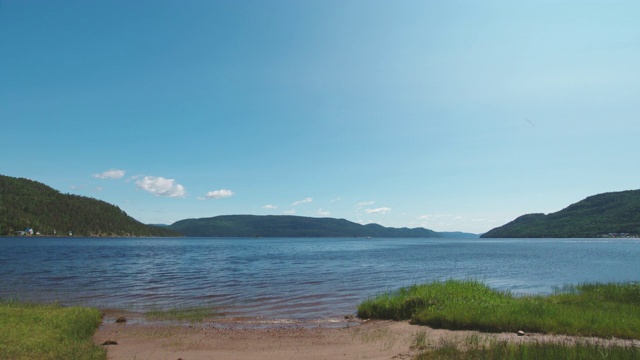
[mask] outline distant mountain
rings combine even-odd
[[[422,228],[389,228],[376,224],[361,225],[344,219],[303,217],[299,216],[272,215],[268,216],[246,215],[227,215],[208,218],[192,219],[181,220],[168,227],[190,237],[377,237],[400,238],[434,238],[447,237],[434,231]]]
[[[546,215],[542,214],[530,214],[521,216],[509,223],[489,231],[480,237],[485,238],[573,238],[609,236],[619,236],[623,234],[640,235],[640,189],[627,191],[607,193],[591,196],[560,211]]]
[[[469,233],[461,232],[438,232],[442,237],[446,238],[450,238],[467,239],[479,238],[481,236],[478,234]]]
[[[139,222],[128,215],[118,207],[96,199],[74,195],[64,194],[44,184],[31,180],[0,175],[0,235],[13,235],[28,228],[43,235],[54,235],[67,236],[70,232],[75,236],[180,236],[180,234],[165,228],[148,226]]]
[[[148,224],[146,225],[158,227],[165,228],[169,227],[171,225],[165,224]]]
[[[459,232],[441,233],[422,228],[389,228],[376,224],[363,225],[342,219],[289,216],[230,215],[207,218],[182,220],[170,225],[160,224],[145,225],[132,218],[119,208],[103,201],[86,197],[62,193],[44,184],[31,180],[0,175],[0,235],[13,235],[31,228],[34,234],[67,236],[70,232],[75,236],[146,236],[169,237],[181,236],[200,237],[365,237],[408,238],[477,238],[478,235]]]

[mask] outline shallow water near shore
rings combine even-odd
[[[640,239],[372,239],[350,238],[266,238],[252,239],[172,238],[79,238],[9,237],[0,239],[0,298],[98,307],[102,309],[120,309],[141,313],[150,310],[210,306],[222,313],[220,321],[260,326],[271,324],[313,324],[328,326],[347,323],[346,315],[353,315],[362,300],[383,292],[418,283],[449,279],[477,279],[495,288],[518,294],[548,293],[563,285],[587,282],[615,282],[640,281]]]

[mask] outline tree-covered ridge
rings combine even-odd
[[[99,200],[81,196],[64,194],[41,183],[23,178],[16,178],[0,175],[0,235],[13,235],[17,232],[29,228],[44,235],[56,235],[67,236],[71,231],[74,236],[173,236],[180,235],[171,230],[146,225],[141,223],[129,216],[118,207]]]
[[[443,237],[439,233],[423,228],[389,228],[376,224],[361,225],[344,219],[303,217],[297,216],[271,215],[267,216],[245,215],[229,215],[208,218],[180,220],[168,227],[189,237],[365,237],[418,238],[434,238]]]
[[[507,224],[489,231],[480,237],[487,238],[565,238],[596,237],[625,234],[636,235],[640,234],[640,190],[631,190],[627,191],[607,193],[591,196],[560,211],[546,215],[542,214],[530,214],[521,216]]]

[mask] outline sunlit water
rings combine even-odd
[[[269,238],[251,239],[168,238],[21,238],[0,238],[0,298],[45,302],[57,301],[66,305],[86,305],[106,309],[123,309],[139,312],[155,309],[209,305],[218,307],[225,314],[224,318],[247,323],[276,322],[333,322],[355,313],[357,304],[371,296],[406,285],[444,279],[478,279],[497,289],[507,289],[517,294],[551,292],[556,287],[585,282],[640,281],[640,240],[580,239],[332,239]]]

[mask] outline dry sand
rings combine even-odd
[[[315,327],[297,327],[245,328],[220,324],[177,325],[132,323],[116,324],[112,322],[103,324],[94,337],[96,343],[101,344],[107,341],[115,341],[118,345],[108,345],[108,360],[192,360],[237,359],[241,360],[258,359],[263,360],[280,359],[411,359],[419,350],[414,348],[417,334],[424,333],[427,346],[436,346],[444,341],[454,341],[459,344],[464,344],[472,336],[513,341],[558,341],[565,342],[576,341],[573,337],[530,334],[520,337],[512,333],[490,334],[467,331],[434,330],[428,327],[411,325],[407,322],[383,321],[368,321],[355,326],[339,328]],[[590,339],[578,338],[582,341]]]
[[[117,342],[117,345],[108,345],[108,360],[152,359],[165,360],[258,359],[262,360],[281,359],[409,359],[414,352],[410,349],[411,341],[419,329],[405,322],[377,321],[344,328],[334,328],[320,327],[313,328],[295,327],[251,328],[229,327],[220,327],[213,325],[192,325],[112,324],[103,325],[94,337],[96,343],[100,344],[108,340]]]

